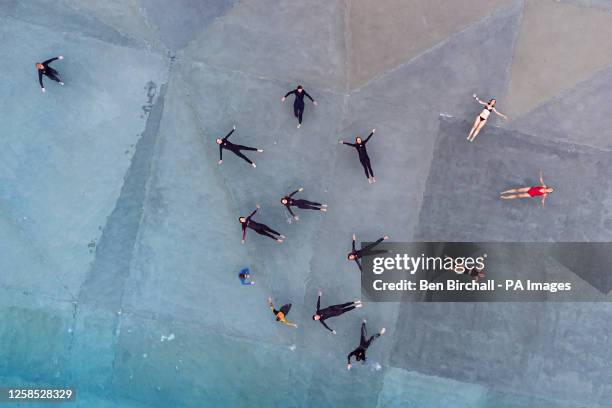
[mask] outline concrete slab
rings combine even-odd
[[[63,0],[66,5],[82,15],[88,15],[96,18],[100,21],[113,28],[120,33],[152,48],[163,50],[164,47],[157,35],[154,28],[144,15],[142,6],[140,0],[108,0],[102,3],[85,0]]]
[[[508,406],[528,406],[520,403],[521,397],[514,400],[494,393],[516,392],[537,399],[567,402],[569,406],[580,406],[580,403],[595,406],[599,403],[600,394],[592,390],[601,390],[607,380],[605,357],[599,353],[585,355],[583,351],[589,349],[601,350],[607,341],[609,328],[604,325],[595,330],[596,320],[606,318],[612,310],[608,306],[583,304],[549,304],[525,303],[516,304],[403,304],[398,323],[398,339],[410,339],[410,348],[398,341],[394,349],[396,363],[402,361],[401,368],[427,374],[490,387],[494,394],[484,406],[495,406],[494,401],[498,399],[507,401]],[[590,322],[581,322],[580,316],[587,314],[597,318]],[[588,339],[570,333],[597,333]],[[531,319],[521,319],[517,316],[527,316]]]
[[[243,71],[262,78],[277,79],[295,84],[300,83],[313,92],[323,89],[331,89],[342,92],[346,89],[345,46],[345,9],[344,2],[337,0],[316,0],[301,3],[288,0],[253,0],[238,3],[222,18],[215,21],[206,32],[201,35],[187,47],[182,55],[191,60],[200,61],[232,71]],[[252,102],[260,96],[251,95]]]
[[[51,31],[66,32],[88,36],[107,42],[124,46],[131,46],[135,47],[139,46],[138,42],[131,38],[124,35],[112,27],[93,16],[80,13],[69,7],[61,1],[44,0],[30,1],[26,2],[15,0],[4,0],[0,5],[0,16],[9,17],[45,27]]]
[[[611,136],[612,121],[607,108],[612,85],[612,69],[606,69],[599,72],[591,78],[558,95],[527,114],[510,123],[509,127],[540,137],[561,140],[594,147],[606,150],[612,150],[612,142]]]
[[[141,0],[141,7],[148,20],[157,30],[158,36],[169,49],[175,51],[184,47],[200,33],[205,30],[215,19],[224,15],[238,0],[209,0],[205,2],[194,0],[175,0],[171,2],[160,0]],[[176,29],[180,26],[180,30]]]
[[[512,0],[441,1],[421,0],[404,1],[400,0],[381,0],[374,2],[366,0],[350,0],[348,4],[350,49],[349,54],[349,88],[354,89],[417,56],[428,49],[443,41],[481,19],[490,15],[501,7],[513,4]]]
[[[570,89],[577,83],[587,79],[612,63],[612,13],[593,8],[586,8],[551,0],[526,0],[523,19],[512,64],[512,73],[508,90],[507,114],[512,118],[516,118],[529,112],[544,102],[565,90]]]
[[[610,153],[575,145],[554,143],[515,132],[492,127],[485,128],[474,143],[467,142],[465,136],[469,131],[471,123],[441,117],[439,138],[436,147],[420,216],[420,221],[416,237],[420,240],[471,241],[609,241],[612,237],[609,207],[610,196],[600,182],[597,186],[590,186],[585,180],[600,179],[605,184],[603,175],[612,166]],[[499,192],[515,187],[537,185],[539,170],[544,172],[544,181],[557,189],[549,198],[543,210],[535,200],[499,200]]]
[[[100,234],[100,228],[113,207],[130,160],[131,146],[135,144],[144,126],[144,116],[147,103],[147,82],[158,82],[165,76],[166,61],[158,56],[139,50],[108,44],[91,38],[51,32],[46,28],[10,18],[2,18],[2,53],[13,61],[7,69],[7,75],[24,85],[18,88],[7,82],[0,84],[4,96],[0,108],[11,120],[4,123],[0,157],[2,162],[0,196],[4,213],[15,216],[22,236],[34,245],[38,257],[48,260],[56,276],[65,281],[71,293],[77,293],[86,268],[93,256],[88,245],[95,243]],[[67,84],[62,88],[52,81],[46,80],[47,92],[41,93],[37,80],[34,62],[63,53],[67,59],[54,63]],[[99,56],[91,52],[94,47],[108,58],[121,62],[114,68],[112,80],[108,79],[108,67],[99,63]]]

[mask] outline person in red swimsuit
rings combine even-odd
[[[545,201],[548,195],[555,190],[544,183],[542,170],[540,173],[540,186],[526,187],[512,189],[502,192],[500,196],[501,199],[506,199],[529,198],[538,196],[542,197],[541,203],[544,208]]]

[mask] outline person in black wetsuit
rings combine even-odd
[[[253,230],[257,233],[274,239],[280,243],[282,243],[285,236],[281,234],[264,224],[262,224],[252,220],[252,218],[261,206],[257,205],[255,210],[247,217],[239,217],[242,229],[242,244],[245,243],[247,227]]]
[[[371,256],[389,252],[386,250],[371,250],[383,241],[389,239],[389,236],[385,235],[384,237],[380,238],[375,242],[368,245],[364,247],[357,251],[355,244],[357,235],[353,234],[352,239],[352,251],[347,255],[347,259],[351,261],[355,261],[361,271],[363,272],[362,266],[359,260],[360,259],[365,256]]]
[[[63,86],[65,84],[61,80],[57,71],[48,65],[55,60],[63,60],[64,56],[60,56],[53,58],[49,59],[41,63],[36,63],[36,67],[38,72],[38,78],[42,93],[46,91],[43,82],[43,75],[47,76],[47,77]]]
[[[283,197],[280,201],[284,205],[295,220],[299,220],[299,217],[292,211],[291,207],[294,206],[303,209],[308,209],[321,211],[326,212],[327,210],[327,204],[322,204],[302,199],[293,199],[292,196],[299,192],[303,191],[305,188],[300,188],[287,196]]]
[[[319,104],[303,89],[302,85],[298,85],[296,89],[287,93],[282,99],[281,99],[283,103],[287,97],[292,94],[296,95],[295,96],[294,105],[294,114],[297,119],[298,117],[298,123],[297,128],[301,127],[302,120],[302,116],[304,111],[304,96],[306,96],[312,101],[315,106]]]
[[[328,330],[333,334],[336,334],[336,331],[330,328],[324,321],[329,318],[338,316],[351,310],[362,307],[362,303],[360,299],[353,302],[347,302],[347,303],[329,306],[323,309],[320,309],[320,299],[323,292],[319,291],[316,309],[316,313],[312,317],[313,320],[318,321]]]
[[[373,340],[381,336],[385,333],[386,329],[382,328],[380,332],[373,335],[368,339],[367,338],[366,320],[363,320],[361,330],[360,345],[348,355],[348,361],[347,368],[349,371],[352,367],[351,361],[351,357],[355,357],[357,361],[362,361],[364,364],[366,360],[366,350],[371,344]]]
[[[223,161],[222,157],[223,149],[229,150],[249,163],[255,168],[256,164],[243,154],[239,151],[243,150],[263,152],[263,149],[260,149],[234,144],[228,140],[228,139],[236,129],[235,125],[232,130],[222,139],[217,138],[216,142],[219,146],[219,156],[220,158],[218,163],[221,164]]]
[[[373,183],[376,181],[374,175],[366,148],[366,144],[374,134],[376,131],[376,129],[372,129],[372,131],[368,137],[364,140],[359,136],[356,137],[354,144],[339,140],[339,144],[343,144],[351,146],[357,149],[360,161],[363,167],[364,171],[369,183]]]

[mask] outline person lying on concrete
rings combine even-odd
[[[39,82],[42,92],[45,92],[46,90],[43,83],[43,75],[54,81],[58,82],[62,86],[65,84],[61,80],[57,71],[49,65],[54,61],[58,60],[62,60],[65,58],[60,55],[60,56],[49,59],[41,63],[36,63],[36,67],[37,69]]]
[[[279,233],[268,226],[264,224],[257,222],[251,219],[261,207],[258,203],[255,210],[247,217],[241,216],[240,215],[239,220],[241,224],[242,230],[242,239],[241,243],[244,244],[246,239],[247,228],[249,228],[261,235],[263,235],[273,239],[280,243],[282,243],[285,236]]]
[[[500,198],[505,200],[514,199],[527,198],[538,197],[542,197],[541,202],[542,207],[544,207],[546,198],[555,190],[551,187],[547,186],[544,182],[543,177],[543,173],[544,172],[540,171],[540,181],[541,185],[537,186],[527,187],[523,187],[507,190],[501,193]]]
[[[272,311],[275,316],[275,320],[282,323],[290,326],[296,328],[299,326],[286,320],[286,317],[289,313],[292,305],[290,303],[284,305],[278,310],[276,310],[272,302],[272,298],[268,298],[268,305]]]
[[[349,143],[339,139],[339,144],[342,144],[354,147],[357,150],[359,159],[369,183],[373,183],[376,182],[372,168],[369,156],[367,152],[366,145],[367,143],[377,130],[373,128],[370,134],[364,141],[360,136],[356,136],[355,143]]]
[[[375,339],[385,334],[386,329],[382,328],[379,333],[374,334],[368,339],[367,337],[366,320],[363,320],[361,328],[361,332],[360,343],[358,347],[350,353],[349,353],[347,357],[348,361],[347,368],[349,370],[352,368],[351,357],[355,357],[357,361],[362,361],[360,362],[365,363],[366,359],[366,351],[373,341]]]
[[[355,245],[356,241],[356,236],[357,235],[353,234],[352,239],[352,249],[347,256],[348,261],[355,261],[361,271],[363,272],[362,266],[360,262],[360,258],[367,256],[372,256],[384,253],[390,252],[386,250],[373,250],[374,246],[375,247],[383,241],[389,239],[389,236],[385,235],[384,237],[380,238],[376,241],[358,250],[357,250]]]
[[[493,112],[507,120],[509,118],[495,109],[496,101],[495,99],[491,99],[488,103],[481,100],[474,94],[473,96],[478,103],[485,106],[485,107],[476,119],[470,132],[467,138],[470,142],[472,142],[487,122],[491,112]]]
[[[239,272],[238,276],[240,281],[242,285],[255,285],[255,282],[250,280],[251,277],[249,268],[244,268]]]
[[[305,90],[302,85],[298,85],[296,89],[287,93],[281,100],[283,103],[289,95],[295,95],[294,104],[294,116],[298,119],[298,123],[297,128],[299,129],[301,127],[303,114],[305,105],[304,102],[304,96],[306,96],[312,101],[315,106],[319,105]]]
[[[336,331],[330,328],[325,322],[328,318],[339,316],[343,314],[356,308],[362,307],[362,303],[361,300],[358,300],[351,302],[329,306],[323,309],[320,308],[320,301],[322,293],[320,290],[318,293],[318,298],[316,308],[316,313],[312,317],[313,320],[318,321],[328,330],[333,334],[336,334]]]
[[[241,152],[241,150],[263,152],[263,149],[260,149],[232,143],[228,139],[233,133],[236,129],[235,125],[233,128],[223,139],[217,138],[216,142],[219,146],[219,160],[218,164],[222,164],[223,160],[223,150],[225,149],[230,151],[250,164],[255,168],[257,165]]]
[[[292,198],[295,194],[304,190],[304,188],[302,187],[290,194],[281,198],[281,202],[287,209],[291,215],[295,220],[299,220],[299,216],[298,216],[292,211],[291,206],[302,209],[319,210],[317,211],[327,212],[327,204],[322,204],[315,202],[310,201],[303,199],[294,199]]]

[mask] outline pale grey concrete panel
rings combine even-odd
[[[174,51],[183,48],[209,26],[215,19],[224,15],[238,0],[174,0],[170,1],[162,0],[140,0],[143,13],[151,24],[156,28],[157,34],[162,41],[169,49]]]
[[[349,83],[350,89],[356,88],[417,56],[425,51],[494,12],[501,7],[511,4],[514,0],[470,0],[466,1],[418,0],[407,1],[403,0],[348,0],[350,49],[349,54]]]
[[[306,89],[325,88],[342,92],[346,89],[345,18],[345,9],[344,2],[337,0],[313,0],[306,2],[297,2],[289,0],[251,0],[238,3],[222,18],[215,21],[208,29],[187,47],[182,55],[191,60],[204,61],[211,65],[224,68],[231,71],[242,71],[261,77],[303,84]]]
[[[102,2],[87,0],[63,0],[65,4],[73,9],[80,14],[93,17],[113,28],[124,36],[132,38],[138,43],[158,49],[163,50],[164,48],[151,23],[146,18],[143,12],[143,7],[140,0],[106,0]]]
[[[512,76],[509,84],[507,108],[510,118],[516,118],[530,111],[549,99],[572,87],[579,82],[589,78],[612,63],[612,13],[593,8],[585,8],[553,0],[526,0],[523,18],[512,63]]]
[[[573,88],[550,100],[534,110],[510,123],[510,127],[535,136],[567,141],[582,145],[586,145],[612,151],[612,119],[609,108],[609,97],[612,91],[612,69],[608,68],[598,73],[591,78],[578,84]]]
[[[4,121],[0,156],[3,171],[0,175],[0,198],[5,214],[11,214],[25,240],[30,241],[38,257],[46,260],[56,276],[65,281],[71,294],[76,294],[93,255],[88,245],[96,241],[108,215],[112,210],[130,161],[131,149],[145,125],[144,111],[147,106],[147,82],[158,81],[166,75],[166,62],[158,56],[144,51],[102,42],[95,39],[50,31],[46,28],[9,18],[3,18],[1,51],[5,59],[11,60],[4,73],[12,79],[0,84],[4,97],[0,103],[3,114],[11,120]],[[66,58],[53,64],[67,84],[63,87],[50,80],[45,81],[47,92],[41,93],[34,63],[64,53]],[[100,64],[100,54],[117,62],[110,71],[106,64]]]

